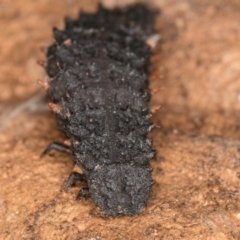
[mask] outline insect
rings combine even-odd
[[[79,19],[73,21],[65,18],[65,30],[54,29],[55,43],[48,48],[46,70],[50,78],[49,83],[39,82],[46,90],[51,101],[49,105],[56,117],[58,127],[66,136],[69,146],[58,143],[53,143],[44,151],[44,155],[53,149],[71,154],[75,165],[79,166],[83,173],[71,172],[65,186],[66,191],[75,180],[86,181],[89,188],[82,188],[77,197],[89,195],[93,201],[105,214],[114,216],[119,215],[132,215],[142,212],[147,203],[152,183],[151,172],[149,165],[149,160],[154,157],[154,152],[151,147],[151,142],[146,136],[153,126],[149,121],[150,110],[148,105],[149,96],[147,71],[151,50],[146,43],[147,38],[154,32],[153,24],[156,13],[140,4],[121,9],[107,10],[100,5],[96,14],[81,13]]]

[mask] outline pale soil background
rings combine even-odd
[[[139,216],[114,218],[101,215],[90,199],[76,201],[75,197],[81,186],[80,183],[65,193],[60,190],[73,167],[71,159],[68,155],[55,152],[41,159],[40,154],[47,145],[53,141],[64,141],[63,135],[56,130],[55,119],[45,105],[45,93],[36,85],[36,80],[46,78],[45,72],[36,63],[37,59],[44,59],[44,54],[39,51],[40,46],[48,46],[52,41],[52,26],[63,27],[63,17],[67,15],[75,18],[80,8],[94,12],[98,1],[80,0],[0,0],[0,172],[0,239],[84,239],[89,240],[114,239],[208,239],[240,239],[240,79],[240,2],[236,0],[154,0],[147,2],[162,10],[155,27],[161,32],[161,43],[156,50],[152,60],[151,87],[161,86],[161,90],[152,98],[152,105],[161,104],[163,109],[153,116],[153,122],[162,127],[154,130],[150,135],[157,153],[156,159],[152,161],[154,183],[146,210]],[[104,5],[108,7],[121,6],[135,1],[104,0]]]

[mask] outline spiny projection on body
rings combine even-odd
[[[45,67],[50,79],[48,83],[42,81],[38,83],[46,90],[51,101],[48,106],[55,113],[58,128],[66,135],[67,145],[56,143],[50,144],[43,154],[47,153],[53,149],[71,154],[75,165],[81,168],[83,173],[72,172],[66,182],[65,190],[76,180],[86,181],[89,188],[82,188],[77,196],[90,195],[94,203],[107,215],[130,215],[141,213],[146,205],[149,196],[152,180],[148,161],[155,155],[151,147],[151,141],[147,138],[147,134],[153,127],[149,121],[150,112],[149,107],[149,96],[147,71],[151,50],[146,41],[154,32],[153,26],[156,12],[140,4],[122,9],[107,10],[100,5],[98,11],[94,14],[81,13],[78,20],[72,21],[67,18],[65,20],[65,29],[61,31],[54,28],[55,43],[47,49],[47,61]],[[153,112],[160,108],[153,108]]]

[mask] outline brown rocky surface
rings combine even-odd
[[[56,130],[55,120],[45,106],[44,92],[36,85],[36,79],[45,77],[45,73],[36,63],[37,58],[44,59],[44,54],[38,50],[40,46],[48,45],[52,40],[52,26],[62,27],[64,15],[75,17],[80,8],[90,11],[95,11],[97,1],[79,0],[52,1],[42,0],[0,0],[0,114],[0,239],[112,239],[240,239],[240,60],[240,3],[236,0],[216,0],[212,1],[202,0],[154,0],[149,2],[154,3],[162,12],[157,22],[157,28],[161,30],[162,41],[157,49],[153,58],[151,81],[151,88],[160,86],[161,90],[152,98],[152,105],[161,104],[162,108],[153,118],[154,122],[162,128],[155,128],[150,135],[157,153],[156,159],[152,161],[154,183],[147,207],[142,214],[131,217],[104,217],[89,199],[76,201],[75,197],[81,186],[80,184],[69,189],[68,193],[62,192],[61,188],[72,169],[72,162],[68,155],[54,152],[48,156],[40,158],[41,151],[51,142],[64,140],[63,135]],[[104,4],[109,7],[135,2],[131,1],[104,0]]]

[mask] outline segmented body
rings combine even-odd
[[[56,112],[58,127],[71,142],[71,151],[74,163],[81,167],[85,175],[93,202],[100,207],[102,211],[109,215],[125,214],[130,215],[141,212],[147,202],[152,181],[149,169],[149,161],[154,155],[150,141],[146,136],[151,128],[148,115],[149,111],[148,100],[149,102],[147,68],[149,62],[150,50],[145,40],[153,31],[154,14],[141,4],[124,9],[108,10],[100,7],[96,14],[81,13],[79,19],[75,21],[65,20],[66,26],[64,31],[54,30],[56,42],[48,49],[46,70],[50,77],[48,94],[52,102],[60,107]]]

